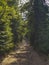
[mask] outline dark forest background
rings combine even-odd
[[[16,45],[24,39],[26,39],[30,41],[30,43],[34,48],[47,55],[48,53],[49,55],[49,7],[46,3],[45,0],[30,0],[24,4],[22,5],[21,1],[19,0],[0,0],[0,54],[4,54],[9,52],[10,51],[16,47],[14,46],[18,46]],[[24,14],[23,16],[21,15]],[[20,1],[20,5],[19,3]],[[25,14],[25,18],[24,16]]]

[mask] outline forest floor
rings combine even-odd
[[[49,60],[45,60],[44,56],[43,58],[34,50],[32,46],[30,46],[30,44],[24,40],[23,39],[22,43],[19,44],[18,49],[14,49],[16,50],[12,52],[1,62],[3,63],[0,63],[0,65],[49,65]]]

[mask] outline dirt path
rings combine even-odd
[[[32,47],[27,43],[26,42],[24,39],[20,45],[19,44],[19,49],[14,51],[15,52],[11,52],[8,56],[8,57],[5,58],[0,65],[49,65],[47,60],[46,62],[42,60],[36,51],[34,51]]]

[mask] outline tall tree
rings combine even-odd
[[[34,0],[34,8],[35,20],[35,24],[34,29],[35,27],[34,38],[34,45],[40,49],[40,51],[42,51],[46,53],[47,52],[48,54],[49,46],[48,48],[49,42],[48,44],[49,39],[48,41],[49,34],[49,30],[48,27],[49,25],[47,19],[47,15],[46,15],[48,11],[48,8],[45,2],[45,0],[44,1],[40,0]]]
[[[30,31],[29,34],[31,35],[29,35],[31,43],[41,51],[47,54],[49,53],[49,39],[48,41],[49,37],[49,29],[48,25],[49,27],[47,12],[48,14],[48,6],[46,4],[45,0],[30,0],[28,4],[27,2],[25,6],[23,7],[25,8],[29,8],[27,9],[26,10],[28,10],[28,22],[29,20],[28,25]],[[22,9],[24,12],[25,9]],[[29,7],[28,5],[29,3]]]

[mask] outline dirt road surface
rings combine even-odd
[[[49,65],[49,60],[45,61],[42,59],[41,58],[38,53],[34,50],[32,46],[31,47],[29,43],[27,43],[24,39],[21,44],[20,42],[18,49],[17,49],[9,54],[2,62],[1,64],[0,62],[0,65]]]

